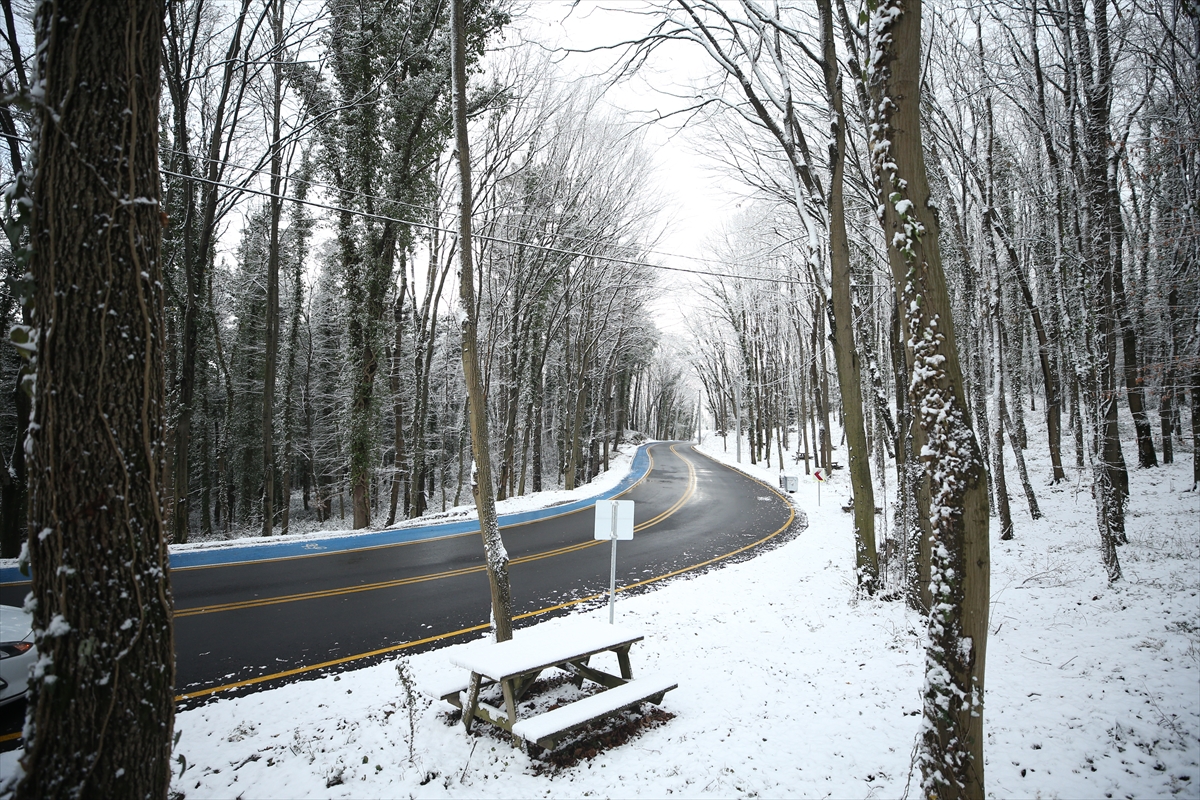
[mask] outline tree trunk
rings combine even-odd
[[[1158,467],[1158,462],[1152,435],[1149,414],[1145,406],[1145,392],[1137,345],[1137,335],[1128,311],[1123,275],[1123,265],[1119,261],[1113,268],[1114,297],[1121,331],[1123,370],[1128,405],[1134,421],[1139,468]],[[1110,210],[1108,218],[1120,220],[1120,207]],[[1110,191],[1109,204],[1118,204],[1116,192]],[[1113,245],[1119,252],[1120,242]]]
[[[393,473],[390,490],[389,511],[386,526],[391,526],[396,522],[399,499],[405,491],[405,473],[404,464],[407,457],[404,430],[404,402],[402,392],[401,372],[403,361],[402,355],[405,325],[404,300],[407,290],[407,254],[403,250],[400,255],[400,283],[393,308],[394,336],[393,350],[390,366],[390,386],[393,397]]]
[[[994,286],[993,299],[991,305],[993,369],[994,388],[996,411],[992,422],[993,454],[993,485],[1001,530],[1000,539],[1011,540],[1014,536],[1014,530],[1005,472],[1004,447],[1004,417],[1008,415],[1003,374],[1003,363],[1001,321],[1001,293],[998,281]]]
[[[984,798],[983,719],[984,675],[989,595],[989,546],[985,467],[969,421],[948,295],[938,247],[938,220],[931,207],[920,129],[921,0],[909,0],[905,3],[881,2],[868,23],[873,36],[869,82],[876,116],[871,125],[871,153],[898,304],[902,311],[910,375],[909,393],[917,419],[913,450],[920,455],[931,494],[929,534],[933,544],[932,589],[922,741],[919,756],[925,797]]]
[[[830,418],[831,409],[829,388],[825,324],[826,315],[820,314],[817,319],[818,338],[816,343],[815,354],[819,361],[819,373],[818,382],[821,399],[821,442],[823,462],[828,470],[833,471],[833,446]]]
[[[282,504],[280,523],[281,535],[287,535],[290,527],[290,510],[292,489],[294,485],[295,439],[295,394],[297,359],[299,350],[303,297],[303,275],[312,223],[307,217],[303,205],[311,172],[309,159],[306,152],[302,158],[300,179],[297,183],[295,191],[298,202],[293,207],[292,229],[294,236],[294,247],[292,255],[292,293],[289,323],[288,351],[285,378],[284,417],[283,421],[284,445],[283,466],[281,478]],[[307,509],[307,480],[304,479],[304,508]]]
[[[282,212],[280,135],[282,107],[282,40],[283,0],[271,0],[270,18],[276,52],[272,65],[272,131],[270,165],[270,225],[267,266],[264,373],[262,405],[263,491],[262,504],[262,534],[269,537],[273,533],[275,492],[274,419],[279,337],[280,216]]]
[[[1004,456],[1004,418],[1007,414],[1003,363],[1005,354],[1003,324],[1003,300],[999,264],[995,254],[994,241],[988,232],[995,214],[994,125],[993,106],[990,94],[986,94],[984,99],[987,124],[986,171],[984,190],[984,257],[989,270],[989,282],[992,286],[988,315],[991,338],[992,366],[996,412],[991,422],[993,446],[993,486],[1001,528],[1000,540],[1011,540],[1014,536],[1010,499],[1008,495]],[[984,58],[982,31],[977,38],[981,64]],[[979,395],[983,394],[986,381],[980,384]]]
[[[1173,436],[1175,428],[1175,401],[1178,391],[1177,384],[1176,361],[1179,351],[1177,344],[1179,329],[1179,294],[1177,286],[1172,285],[1167,295],[1169,330],[1165,339],[1164,372],[1160,403],[1160,431],[1162,438],[1163,464],[1173,464]]]
[[[1029,478],[1022,451],[1018,445],[1015,427],[1006,409],[1002,407],[1001,412],[1002,420],[1009,437],[1010,444],[1012,445],[1019,475],[1032,519],[1036,520],[1042,517],[1035,493]]]
[[[207,379],[202,389],[201,400],[202,417],[205,422],[200,444],[201,452],[202,470],[200,491],[202,534],[210,539],[214,531],[214,522],[212,513],[213,499],[213,481],[212,438],[207,421],[211,419],[210,408],[207,395]]]
[[[1087,286],[1083,295],[1089,314],[1089,351],[1087,384],[1083,393],[1092,422],[1095,445],[1093,490],[1100,533],[1102,559],[1111,582],[1122,576],[1115,546],[1125,541],[1124,508],[1128,490],[1128,476],[1119,438],[1116,398],[1116,356],[1117,312],[1115,296],[1115,273],[1120,267],[1113,254],[1113,237],[1117,220],[1113,219],[1108,170],[1109,125],[1112,85],[1112,74],[1106,0],[1097,0],[1090,16],[1081,0],[1069,0],[1069,23],[1074,36],[1073,62],[1083,96],[1083,138],[1082,159],[1085,201],[1087,212],[1086,238],[1082,240]],[[1086,27],[1090,17],[1094,28],[1095,48]]]
[[[163,5],[156,0],[62,1],[40,5],[34,22],[38,42],[37,83],[41,90],[31,231],[39,336],[31,459],[30,536],[29,553],[39,654],[50,666],[31,681],[23,777],[16,797],[165,797],[169,788],[174,707],[174,649],[164,510],[164,343],[158,131]]]
[[[1192,403],[1191,414],[1191,424],[1193,444],[1193,491],[1200,491],[1200,365],[1193,368],[1191,375],[1191,399]]]
[[[462,360],[469,401],[469,414],[474,464],[472,486],[484,548],[492,603],[492,624],[497,642],[512,639],[512,604],[508,569],[509,561],[499,530],[491,472],[486,403],[478,362],[471,212],[473,208],[470,153],[467,122],[465,30],[464,0],[451,0],[452,26],[452,62],[454,127],[460,178],[459,235],[460,274],[460,299],[462,319]]]
[[[174,434],[173,500],[170,516],[174,542],[187,542],[190,522],[189,462],[196,365],[198,352],[199,318],[202,308],[201,293],[211,277],[208,273],[215,232],[219,190],[217,183],[222,172],[221,146],[224,136],[225,116],[241,49],[241,38],[250,0],[243,0],[234,27],[234,32],[226,54],[221,89],[211,123],[212,129],[208,144],[206,182],[202,190],[202,206],[199,223],[199,239],[190,262],[185,263],[187,296],[184,311],[183,351],[180,366],[179,407]],[[184,225],[190,226],[195,221],[185,217]]]
[[[1054,264],[1051,277],[1060,297],[1064,289],[1063,285],[1066,227],[1065,177],[1050,125],[1045,92],[1045,78],[1041,65],[1037,31],[1038,12],[1036,1],[1030,11],[1030,53],[1036,90],[1038,126],[1050,173],[1054,183]],[[1054,483],[1066,478],[1061,465],[1061,409],[1064,393],[1057,367],[1053,362],[1047,342],[1043,341],[1044,328],[1036,328],[1038,338],[1039,356],[1045,381],[1047,426],[1053,464],[1055,445],[1054,431],[1058,431],[1059,459],[1053,473]],[[1027,283],[1023,283],[1021,289],[1028,308],[1032,298]],[[1077,450],[1077,468],[1081,466],[1080,437],[1076,436]],[[1057,330],[1061,332],[1063,327],[1060,314]],[[1073,400],[1078,398],[1071,380]],[[1065,337],[1059,336],[1058,341],[1061,349]],[[1072,425],[1073,433],[1078,433],[1078,428]],[[1076,407],[1073,402],[1072,409],[1074,416]]]
[[[891,314],[890,337],[897,411],[896,471],[898,488],[896,525],[904,539],[906,576],[905,593],[909,607],[926,614],[931,606],[930,580],[931,568],[931,542],[922,520],[928,520],[929,495],[928,487],[914,449],[917,422],[908,399],[908,368],[899,307],[893,301]]]
[[[544,375],[535,376],[534,388],[535,393],[534,406],[534,417],[531,446],[532,450],[531,482],[532,492],[540,492],[543,488],[543,445],[544,441],[543,430],[543,419]]]
[[[832,111],[831,175],[828,199],[830,245],[833,346],[844,415],[849,467],[853,496],[857,581],[868,594],[874,594],[879,578],[874,523],[874,492],[870,469],[870,452],[867,444],[862,401],[861,367],[855,346],[850,279],[851,275],[850,252],[846,228],[843,191],[846,141],[842,91],[835,46],[831,0],[817,0],[820,18],[825,87]]]

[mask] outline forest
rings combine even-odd
[[[169,480],[173,488],[172,540],[289,531],[294,514],[333,527],[381,525],[461,504],[470,457],[452,275],[455,256],[446,5],[378,3],[200,3],[169,3],[163,57],[161,168],[164,184],[164,257],[168,326]],[[498,465],[498,497],[585,482],[601,470],[626,429],[672,439],[688,430],[695,400],[684,401],[685,367],[655,362],[657,333],[644,308],[656,278],[639,257],[650,243],[653,217],[648,154],[613,111],[600,108],[601,86],[564,86],[547,59],[527,52],[497,60],[472,88],[482,351]],[[3,447],[13,492],[21,492],[24,460],[18,443],[29,414],[20,396],[5,392]],[[509,10],[479,3],[471,13],[472,57],[477,60],[509,20]],[[28,150],[22,113],[9,107],[11,170],[18,170]],[[19,502],[5,503],[4,556],[19,548]],[[29,323],[10,287],[4,295],[5,328]],[[7,77],[26,80],[21,49],[8,49]],[[3,382],[14,387],[21,359],[6,347]],[[10,43],[21,43],[24,32],[10,28]],[[9,254],[9,277],[21,277]]]
[[[706,52],[713,67],[669,115],[704,133],[704,159],[745,186],[751,201],[707,242],[708,258],[696,263],[688,336],[662,339],[647,303],[677,278],[654,253],[661,228],[653,161],[638,123],[604,100],[604,82],[569,80],[542,47],[504,45],[520,9],[490,2],[470,6],[472,143],[481,347],[498,498],[589,481],[628,437],[683,438],[696,429],[700,387],[705,418],[724,432],[743,425],[752,463],[799,436],[816,467],[834,465],[832,430],[858,431],[870,460],[855,480],[860,495],[870,493],[870,470],[906,469],[906,433],[915,418],[906,398],[902,341],[871,159],[872,100],[861,70],[870,34],[847,3],[829,9],[832,42],[821,38],[823,4],[768,9],[749,1],[650,5],[627,15],[628,42],[612,42],[615,77],[682,46]],[[171,541],[288,532],[296,518],[335,528],[385,525],[463,503],[471,459],[453,287],[455,247],[446,5],[415,2],[194,2],[167,4],[161,112]],[[1049,448],[1058,476],[1102,464],[1114,489],[1105,541],[1118,541],[1125,457],[1114,434],[1118,405],[1129,409],[1137,431],[1136,468],[1151,468],[1185,442],[1187,395],[1198,379],[1197,16],[1187,4],[1075,4],[931,9],[926,18],[921,125],[972,424],[988,466],[989,500],[1005,530],[1013,526],[1009,482],[1036,516],[1036,490],[1023,477],[1022,448]],[[20,391],[5,391],[0,442],[5,459],[3,555],[19,549],[28,408]],[[29,9],[6,2],[5,81],[12,92],[29,82]],[[8,185],[29,157],[28,112],[11,104],[4,108]],[[5,329],[31,323],[20,301],[21,269],[9,248],[3,303]],[[16,348],[4,349],[2,382],[15,388],[22,361]],[[1026,440],[1028,414],[1045,415],[1047,442]],[[1114,577],[1120,572],[1115,548],[1105,547]]]
[[[454,141],[451,4],[432,0],[183,0],[164,3],[157,109],[163,373],[163,524],[171,543],[345,528],[379,528],[471,502],[475,473],[464,330],[475,332],[496,499],[582,485],[606,469],[613,451],[649,439],[688,439],[707,426],[758,462],[787,470],[844,470],[851,485],[859,592],[953,611],[931,625],[932,649],[947,655],[945,682],[928,689],[966,728],[980,698],[986,625],[988,520],[1008,539],[1041,513],[1023,453],[1047,452],[1055,481],[1091,486],[1099,556],[1110,582],[1119,582],[1131,470],[1150,470],[1200,449],[1200,9],[1191,0],[992,0],[964,6],[897,2],[680,0],[624,5],[620,34],[602,47],[609,66],[587,80],[568,72],[572,48],[535,43],[518,34],[535,8],[497,0],[464,3],[466,139]],[[34,3],[4,0],[3,93],[6,276],[0,307],[13,346],[0,353],[1,557],[16,558],[25,540],[32,478],[26,443],[36,438],[32,390],[39,336],[31,258],[29,181],[41,159]],[[739,207],[690,259],[663,251],[665,183],[646,132],[655,124],[690,133],[696,160],[741,190]],[[670,86],[657,113],[621,108],[611,93],[626,81],[647,81],[683,52],[697,69]],[[655,300],[686,289],[686,335],[662,333]],[[928,752],[958,766],[983,758],[961,742],[927,742]],[[460,279],[477,287],[467,309],[454,289]],[[901,488],[885,502],[875,495],[888,475]]]

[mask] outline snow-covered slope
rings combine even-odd
[[[675,717],[574,766],[552,770],[485,732],[470,736],[447,720],[448,705],[406,692],[398,665],[419,684],[451,669],[444,649],[181,712],[174,788],[188,797],[509,797],[640,796],[899,797],[908,786],[923,683],[922,620],[899,603],[853,599],[850,516],[841,510],[848,492],[844,470],[823,486],[818,508],[815,482],[801,471],[797,503],[809,517],[809,528],[795,540],[747,561],[672,582],[617,603],[618,622],[648,634],[633,650],[634,671],[673,675],[680,685],[662,704]],[[1016,539],[992,542],[992,602],[985,715],[988,794],[997,797],[1200,796],[1200,496],[1181,491],[1190,485],[1190,454],[1171,467],[1133,471],[1128,544],[1120,550],[1126,581],[1109,587],[1100,564],[1093,503],[1085,482],[1050,487],[1035,439],[1027,452],[1045,518],[1033,523],[1015,493]],[[775,484],[778,470],[745,469]],[[717,440],[706,445],[719,458],[733,460]],[[4,755],[0,772],[11,774],[15,755]],[[578,612],[607,618],[601,608]]]

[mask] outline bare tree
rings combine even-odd
[[[486,399],[480,370],[478,352],[472,233],[472,189],[469,135],[467,119],[465,0],[452,0],[452,80],[453,116],[460,181],[459,229],[460,289],[463,370],[467,385],[473,456],[472,487],[485,553],[492,603],[492,622],[497,642],[512,639],[512,604],[508,569],[509,559],[499,532],[491,468]],[[472,691],[478,692],[477,682]]]
[[[844,213],[845,125],[839,66],[833,36],[832,5],[818,2],[819,30],[816,42],[782,17],[777,4],[773,13],[754,0],[742,0],[736,6],[711,0],[675,0],[660,11],[662,18],[651,35],[637,42],[631,64],[640,63],[654,47],[668,41],[689,41],[703,48],[723,78],[697,98],[696,106],[722,105],[743,122],[760,130],[783,160],[786,179],[775,185],[755,169],[741,169],[752,185],[767,186],[769,193],[792,206],[798,214],[809,270],[821,289],[830,322],[830,333],[844,417],[855,514],[856,574],[861,587],[873,593],[879,572],[874,529],[874,496],[862,403],[861,368],[856,352],[850,285],[851,268]],[[822,183],[802,115],[801,87],[807,84],[825,96],[828,139],[829,187]],[[820,261],[820,234],[827,233],[830,265],[828,278]],[[820,77],[814,80],[796,66],[797,59],[812,65]],[[733,94],[726,91],[725,83],[733,84]],[[758,159],[753,151],[746,158]]]
[[[989,526],[985,464],[970,423],[938,240],[939,222],[931,206],[920,125],[921,1],[879,3],[868,19],[870,42],[867,83],[876,114],[870,133],[872,160],[898,306],[902,310],[909,378],[909,393],[916,415],[914,450],[924,463],[922,489],[927,495],[928,515],[922,515],[932,546],[924,718],[919,757],[923,777],[922,792],[929,797],[984,798],[983,718],[984,676],[989,596]]]

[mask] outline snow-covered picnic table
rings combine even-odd
[[[568,625],[543,625],[516,631],[512,639],[503,643],[479,642],[459,648],[449,656],[451,663],[468,671],[467,677],[439,690],[438,696],[463,710],[463,721],[468,732],[476,719],[482,719],[512,733],[517,741],[524,740],[552,749],[563,736],[591,722],[648,701],[659,704],[667,691],[677,687],[677,683],[665,678],[646,677],[633,681],[629,653],[631,645],[644,639],[641,633],[616,626],[580,620]],[[603,686],[605,690],[523,720],[517,720],[517,707],[542,672],[551,667],[569,672],[578,687],[587,679]],[[611,651],[617,655],[620,675],[614,675],[589,665],[592,656]],[[500,709],[480,699],[480,688],[500,684],[505,708]]]

